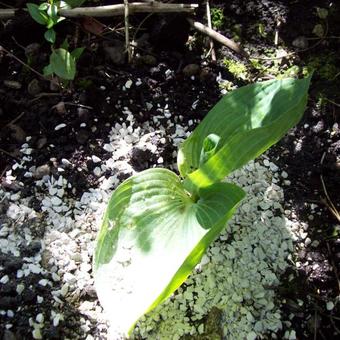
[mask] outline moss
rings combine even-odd
[[[212,7],[211,10],[211,18],[212,26],[216,29],[220,29],[223,25],[225,21],[225,17],[221,8],[216,7]]]
[[[224,59],[223,62],[229,72],[237,79],[247,80],[248,78],[248,70],[246,66],[240,62],[229,59]]]

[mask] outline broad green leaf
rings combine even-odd
[[[261,154],[271,146],[280,140],[286,132],[298,122],[302,116],[307,102],[307,93],[311,77],[299,80],[291,79],[275,80],[249,85],[238,89],[223,97],[213,108],[185,142],[181,145],[178,156],[178,165],[182,177],[186,179],[187,188],[208,186],[221,180],[230,173]],[[200,164],[201,154],[205,138],[212,134],[219,136],[220,140],[213,156],[208,159],[204,164]]]
[[[201,258],[207,247],[221,231],[244,195],[243,190],[232,184],[220,183],[199,190],[197,199],[193,199],[184,189],[178,176],[166,169],[150,169],[128,179],[117,188],[110,199],[97,240],[94,261],[94,269],[95,285],[99,299],[107,314],[110,323],[125,332],[132,328],[139,317],[159,304],[172,294],[184,281]]]
[[[27,3],[26,5],[29,13],[34,20],[38,23],[44,25],[46,25],[48,22],[48,17],[44,11],[40,10],[38,5],[31,3]]]
[[[53,28],[51,28],[47,30],[44,35],[45,39],[52,44],[54,44],[56,39],[56,33]]]
[[[67,50],[60,48],[53,51],[50,57],[50,62],[53,72],[58,76],[63,79],[69,80],[73,80],[75,76],[76,70],[76,65],[74,57],[67,51]]]

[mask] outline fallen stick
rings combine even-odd
[[[0,19],[5,19],[10,18],[15,16],[16,9],[0,9]]]
[[[136,2],[129,4],[129,15],[137,13],[164,13],[179,12],[192,13],[198,6],[198,4],[166,4],[157,2],[145,3]],[[81,17],[85,16],[98,17],[107,17],[124,15],[125,9],[125,4],[118,4],[114,5],[91,7],[82,7],[70,9],[60,9],[59,14],[64,17]],[[0,9],[0,19],[7,19],[15,16],[15,14],[18,9]],[[24,11],[28,11],[25,8]]]
[[[149,3],[129,3],[129,15],[137,13],[160,13],[183,12],[192,13],[198,6],[198,4],[165,4],[157,2],[153,2]],[[124,15],[125,9],[125,4],[118,4],[116,5],[103,6],[93,7],[82,7],[70,9],[61,9],[59,12],[60,15],[66,17],[74,17],[89,16],[96,17],[115,16]]]
[[[226,37],[214,30],[206,26],[199,22],[195,21],[191,19],[187,19],[192,27],[199,31],[200,32],[205,34],[211,38],[231,49],[236,52],[246,57],[247,58],[249,58],[248,52],[244,51],[242,47],[232,40]]]

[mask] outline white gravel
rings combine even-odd
[[[222,310],[221,329],[227,339],[242,339],[253,340],[269,333],[275,339],[275,333],[283,328],[288,330],[289,326],[281,317],[280,305],[276,301],[275,289],[280,283],[280,276],[287,267],[294,249],[292,241],[302,238],[304,226],[285,217],[282,205],[284,197],[279,182],[289,176],[283,172],[267,157],[263,157],[231,175],[229,180],[240,185],[247,193],[247,197],[225,230],[211,246],[194,272],[174,296],[141,320],[135,330],[134,335],[149,339],[177,339],[186,334],[204,334],[206,330],[205,318],[214,306]],[[76,305],[82,314],[94,320],[100,336],[93,336],[87,320],[83,319],[81,327],[90,339],[105,339],[107,327],[104,314],[97,300],[86,300],[82,292],[92,286],[91,264],[96,235],[100,220],[111,192],[120,183],[116,176],[106,178],[101,174],[107,169],[118,169],[120,173],[134,174],[134,170],[128,162],[132,148],[136,145],[157,154],[154,144],[150,142],[150,135],[164,143],[167,135],[176,147],[189,133],[186,127],[179,123],[168,120],[165,126],[160,125],[160,119],[155,116],[152,124],[148,122],[139,127],[128,108],[124,108],[125,122],[113,126],[103,148],[111,157],[104,161],[96,155],[89,155],[95,165],[93,172],[98,178],[98,186],[83,193],[78,201],[65,194],[73,188],[64,176],[48,174],[35,180],[36,198],[40,203],[42,213],[29,207],[30,197],[22,198],[18,195],[0,190],[0,202],[8,199],[9,203],[6,214],[12,223],[0,226],[0,245],[2,253],[20,256],[20,246],[31,242],[33,238],[31,230],[27,227],[19,234],[11,228],[18,222],[29,222],[36,218],[47,227],[41,249],[37,255],[24,259],[24,265],[16,272],[17,279],[33,273],[40,276],[39,285],[51,288],[54,301],[51,307],[50,321],[56,327],[63,327],[63,300]],[[22,146],[25,156],[20,163],[15,164],[6,174],[6,181],[15,181],[14,169],[19,169],[32,178],[32,173],[25,165],[32,159],[29,141]],[[30,322],[34,339],[42,339],[42,330],[46,322],[46,316],[37,313]],[[120,339],[119,329],[111,328],[111,339]],[[160,110],[160,117],[169,117],[173,114],[166,108]],[[9,277],[0,273],[0,284],[7,284]],[[19,295],[26,289],[20,282],[16,288]],[[284,337],[294,339],[294,330],[289,330]],[[43,296],[36,296],[37,304],[43,303]],[[59,124],[54,130],[64,129],[65,124]],[[132,84],[128,79],[124,88],[129,89]],[[163,157],[158,157],[157,163],[163,164]],[[169,136],[168,129],[173,128],[174,133]],[[333,309],[330,301],[326,309]]]

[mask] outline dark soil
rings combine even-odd
[[[14,161],[22,158],[21,145],[27,142],[33,147],[32,165],[45,166],[51,174],[63,168],[74,189],[70,194],[79,197],[89,188],[94,186],[97,180],[93,173],[94,163],[87,157],[94,154],[103,159],[107,157],[102,148],[112,122],[123,122],[125,117],[122,111],[127,105],[140,122],[151,121],[156,128],[162,121],[156,121],[158,103],[162,108],[167,104],[171,112],[176,112],[177,119],[194,127],[220,97],[220,88],[215,79],[218,75],[239,86],[252,79],[267,78],[273,65],[285,71],[296,64],[299,68],[312,65],[315,69],[307,110],[302,121],[270,152],[277,164],[288,173],[291,185],[285,187],[286,209],[308,225],[308,239],[298,252],[299,268],[287,274],[279,293],[286,302],[283,306],[285,320],[289,320],[299,339],[334,339],[340,335],[339,302],[331,312],[326,307],[326,302],[336,300],[340,293],[339,272],[340,255],[339,222],[331,211],[332,203],[339,212],[340,208],[339,184],[340,180],[340,100],[338,91],[340,87],[339,3],[332,2],[327,20],[322,21],[316,14],[316,7],[327,8],[332,1],[266,1],[256,0],[249,2],[232,0],[228,1],[211,1],[211,6],[222,10],[225,19],[219,29],[221,33],[240,41],[254,56],[269,57],[278,47],[294,52],[300,50],[291,43],[299,36],[310,38],[309,46],[280,60],[278,66],[274,60],[263,62],[260,70],[226,48],[217,48],[219,61],[215,64],[208,59],[201,59],[201,55],[208,50],[205,39],[191,31],[184,17],[178,15],[154,16],[146,20],[136,38],[140,48],[133,63],[128,65],[123,55],[119,63],[113,63],[105,48],[125,39],[121,34],[112,33],[104,36],[96,36],[85,31],[81,20],[67,20],[58,30],[58,44],[67,36],[73,47],[86,46],[85,52],[79,60],[76,79],[66,87],[54,88],[49,81],[33,73],[30,68],[40,72],[48,62],[50,48],[43,38],[43,28],[21,12],[14,19],[2,20],[0,31],[0,45],[12,54],[0,49],[0,174],[4,175]],[[20,190],[27,196],[32,196],[31,181],[19,169],[13,172],[17,175],[17,186],[13,183],[9,184],[1,178],[1,185],[10,192]],[[6,304],[6,309],[29,305],[29,296],[19,300],[10,286],[6,291],[0,290],[0,307]],[[245,81],[227,70],[222,62],[225,57],[247,65],[250,79]],[[139,171],[155,164],[156,160],[139,150],[134,150],[131,165]],[[27,338],[24,316],[13,321],[17,339]],[[0,251],[0,265],[10,272],[14,270],[19,258],[5,258]],[[169,146],[161,151],[165,168],[173,163],[172,150]],[[314,26],[320,23],[326,28],[325,39],[317,38],[312,33]],[[123,27],[121,18],[100,20],[104,24]],[[0,315],[0,338],[7,339],[4,328],[5,318]],[[198,64],[198,70],[191,74],[182,70],[189,64]],[[51,329],[51,333],[45,335],[45,339],[59,339],[64,336]],[[146,16],[134,16],[131,25],[137,27]],[[279,21],[279,46],[273,44],[276,29]],[[129,79],[134,82],[129,92],[125,91],[124,86]],[[192,45],[187,44],[189,35],[197,38]],[[263,26],[265,35],[258,34],[259,23]],[[200,8],[197,19],[204,21],[203,12]],[[30,69],[18,62],[16,57],[28,64]],[[67,124],[62,130],[54,130],[60,124]],[[27,1],[16,1],[18,7],[23,6]],[[12,1],[4,1],[0,4],[14,5]],[[31,312],[24,307],[22,315]],[[72,166],[66,164],[63,159],[69,160]],[[36,285],[32,276],[31,281],[32,287]],[[121,173],[122,179],[130,175]],[[21,181],[26,184],[24,188],[19,185]],[[70,316],[74,312],[69,305]],[[69,317],[70,324],[76,321]]]

